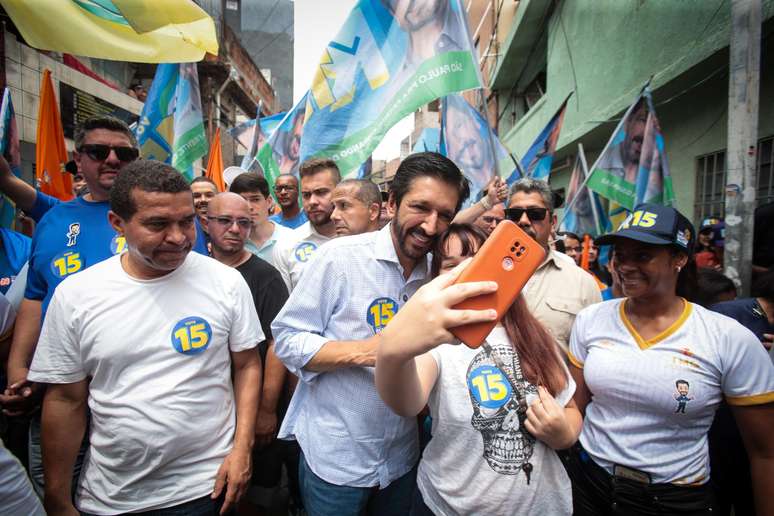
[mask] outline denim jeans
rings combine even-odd
[[[209,495],[181,504],[166,508],[136,513],[132,513],[132,515],[159,516],[217,516],[224,500],[223,493],[218,499],[212,500]],[[89,513],[81,512],[81,516],[96,516]]]
[[[416,480],[416,468],[394,481],[385,489],[342,486],[329,483],[314,474],[306,462],[302,452],[299,462],[299,475],[301,494],[305,510],[311,516],[404,516],[409,513]]]

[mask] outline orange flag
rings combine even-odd
[[[41,79],[41,83],[36,140],[36,178],[41,192],[65,201],[73,198],[72,189],[72,177],[64,168],[68,160],[63,131],[50,71],[45,69]]]
[[[220,139],[220,128],[217,128],[210,146],[210,152],[205,176],[213,180],[220,192],[225,192],[225,184],[223,178],[223,166],[222,153]]]
[[[590,267],[590,258],[589,256],[591,244],[591,239],[590,235],[586,234],[583,238],[581,261],[581,266],[584,270],[588,271]]]

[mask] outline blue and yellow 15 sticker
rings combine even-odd
[[[54,275],[60,278],[62,278],[79,271],[83,268],[83,262],[79,252],[71,251],[66,251],[56,256],[51,263],[51,269]]]
[[[192,316],[181,320],[174,325],[172,332],[171,339],[174,349],[182,354],[193,355],[201,353],[207,349],[212,337],[212,330],[210,325],[204,318]]]
[[[382,298],[378,298],[369,305],[366,315],[367,322],[374,332],[377,333],[381,331],[391,320],[398,308],[397,302],[387,297]]]
[[[506,377],[500,369],[491,365],[485,365],[475,369],[468,375],[468,386],[471,393],[482,406],[491,409],[497,409],[505,405],[510,399],[512,395],[512,389]]]
[[[317,245],[312,242],[308,242],[304,241],[297,245],[294,251],[294,255],[297,261],[302,262],[307,262],[312,256],[317,248]]]
[[[126,240],[124,236],[116,234],[111,241],[110,245],[111,253],[115,255],[116,254],[121,254],[126,248]]]

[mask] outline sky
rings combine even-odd
[[[295,104],[309,88],[320,58],[327,44],[333,39],[356,2],[355,0],[294,0],[294,88],[293,95]],[[413,129],[413,114],[397,124],[386,134],[385,138],[373,153],[374,159],[391,159],[399,156],[401,142]]]

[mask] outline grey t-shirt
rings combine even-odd
[[[425,503],[436,514],[445,516],[482,514],[559,515],[573,513],[570,481],[556,453],[546,445],[522,431],[522,423],[515,409],[517,402],[511,385],[486,350],[446,344],[430,351],[438,366],[438,376],[428,402],[433,420],[432,438],[424,453],[419,466],[417,482]],[[521,376],[519,358],[513,351],[504,328],[498,325],[487,339],[512,377]],[[567,372],[567,386],[556,398],[558,403],[565,407],[575,391],[575,384]],[[524,379],[516,385],[525,393],[528,405],[537,398],[537,388]],[[528,461],[532,466],[529,485],[522,467]]]

